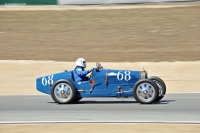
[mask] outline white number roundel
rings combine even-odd
[[[131,79],[130,72],[131,71],[126,71],[125,70],[124,75],[120,70],[117,75],[117,79],[120,81],[124,79],[127,81],[129,81]]]

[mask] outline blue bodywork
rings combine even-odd
[[[38,91],[51,95],[51,91],[53,84],[62,79],[67,80],[74,84],[75,87],[77,91],[77,96],[82,97],[118,97],[122,96],[124,97],[129,96],[133,96],[133,87],[135,83],[141,79],[141,71],[118,70],[103,69],[99,70],[94,70],[90,79],[91,80],[80,82],[75,82],[73,76],[73,71],[67,71],[49,75],[41,77],[36,79],[36,87]]]

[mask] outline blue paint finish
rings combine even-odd
[[[84,81],[80,83],[74,81],[72,75],[72,71],[62,72],[54,74],[44,76],[36,79],[36,86],[37,90],[43,93],[51,95],[51,88],[53,84],[57,81],[61,79],[69,80],[70,82],[74,84],[74,85],[77,90],[77,95],[83,97],[108,97],[129,96],[133,96],[133,90],[132,90],[135,83],[140,80],[140,71],[119,70],[105,69],[101,69],[100,71],[94,70],[96,71],[93,71],[91,79],[88,81]],[[95,82],[93,85],[89,83],[94,80]]]

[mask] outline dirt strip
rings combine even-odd
[[[116,133],[199,133],[200,131],[200,125],[198,124],[188,124],[190,125],[184,124],[43,124],[39,125],[35,124],[23,124],[21,125],[0,125],[0,131],[3,133],[56,133],[61,133],[65,132],[70,133]]]
[[[66,62],[44,61],[26,61],[20,60],[22,61],[0,61],[0,94],[38,94],[42,93],[37,92],[35,84],[36,84],[36,78],[51,74],[52,74],[66,70],[73,70],[75,66],[75,62]],[[167,92],[200,92],[200,86],[198,83],[200,80],[200,71],[197,70],[200,68],[200,61],[194,62],[160,62],[154,63],[150,62],[120,63],[112,63],[104,62],[100,63],[107,69],[138,70],[142,70],[144,67],[148,72],[148,76],[158,76],[162,78],[165,82],[167,86]],[[89,62],[87,68],[89,69],[95,66],[96,63]]]

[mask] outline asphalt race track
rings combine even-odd
[[[132,98],[86,98],[82,99],[79,103],[75,104],[58,104],[53,101],[50,96],[46,95],[10,95],[0,96],[0,123],[26,123],[61,122],[135,122],[176,123],[200,123],[200,93],[168,93],[165,97],[161,102],[153,104],[147,105],[143,105],[138,103]]]

